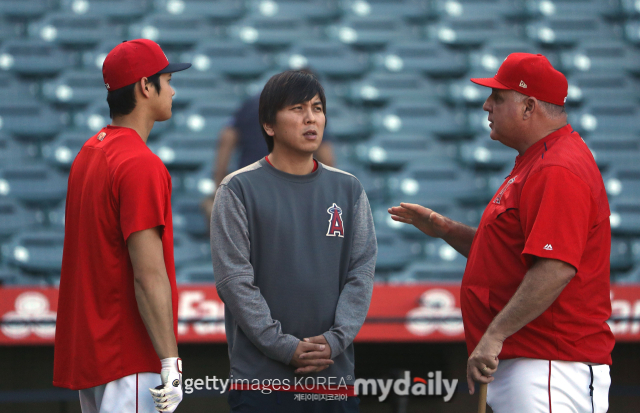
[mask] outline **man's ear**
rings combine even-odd
[[[147,77],[143,77],[138,83],[137,87],[140,92],[145,98],[149,98],[150,96],[150,88],[154,87],[150,83]]]
[[[526,120],[530,118],[537,109],[538,107],[538,102],[536,98],[534,97],[527,97],[524,102],[523,120]]]
[[[275,136],[275,132],[273,128],[269,124],[265,123],[262,125],[267,134],[272,137]]]

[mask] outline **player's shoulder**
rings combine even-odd
[[[220,186],[234,186],[239,184],[246,179],[249,179],[250,175],[255,172],[259,171],[262,167],[260,160],[253,163],[236,171],[235,171],[228,175],[221,181]]]
[[[323,169],[327,172],[327,176],[332,179],[342,182],[350,183],[356,187],[361,188],[363,187],[359,179],[354,175],[350,173],[340,169],[326,165],[321,163]]]

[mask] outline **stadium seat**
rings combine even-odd
[[[327,33],[329,37],[345,44],[362,48],[373,49],[380,48],[392,42],[407,39],[419,37],[419,33],[411,29],[401,19],[384,16],[368,16],[364,17],[352,17],[344,18],[337,24],[327,28]]]
[[[43,39],[43,41],[61,45],[77,46],[78,47],[95,45],[107,38],[112,37],[121,38],[123,35],[123,27],[110,24],[109,21],[101,16],[93,15],[83,15],[64,13],[47,14],[42,20],[29,24],[28,31],[31,38]]]
[[[59,48],[55,45],[43,40],[25,39],[12,39],[2,43],[0,50],[0,70],[9,71],[24,75],[53,75],[76,64],[78,58],[76,53],[64,51]]]
[[[176,268],[180,268],[191,264],[195,262],[206,261],[211,259],[211,251],[209,242],[196,242],[191,240],[188,235],[179,231],[175,231],[173,240],[174,246],[174,259]]]
[[[611,246],[610,267],[612,271],[624,271],[630,269],[633,265],[631,257],[631,250],[630,245],[628,240],[624,238],[619,238],[614,236],[612,237]]]
[[[450,138],[455,139],[462,138],[468,135],[468,129],[465,114],[450,109],[440,102],[426,99],[421,102],[408,102],[400,101],[394,102],[385,109],[374,113],[372,117],[374,125],[376,131],[387,133],[434,134],[442,138]]]
[[[237,100],[238,96],[243,95],[243,90],[238,86],[233,86],[224,81],[218,74],[210,72],[200,72],[191,70],[187,75],[177,75],[171,78],[171,85],[175,92],[173,99],[173,105],[186,105],[193,101],[204,100],[220,101]]]
[[[18,77],[11,73],[5,72],[0,72],[0,101],[10,100],[15,103],[22,101],[28,102],[32,102],[36,101],[33,84],[21,81]]]
[[[504,60],[510,53],[531,53],[535,54],[540,52],[539,48],[531,42],[525,40],[508,38],[510,39],[492,39],[479,49],[470,51],[469,56],[470,66],[472,70],[485,71],[493,77]],[[553,54],[547,54],[546,56],[554,66],[557,62]],[[487,2],[480,2],[484,5]],[[468,78],[473,76],[464,76]]]
[[[472,142],[466,142],[461,145],[460,150],[460,158],[462,163],[467,166],[478,169],[497,169],[501,170],[508,166],[513,166],[515,158],[519,154],[513,149],[508,147],[497,141],[490,139],[488,133],[477,135]]]
[[[0,237],[7,237],[15,234],[20,231],[36,225],[40,222],[39,221],[36,212],[22,207],[16,200],[10,199],[0,198]]]
[[[79,15],[84,15],[108,17],[112,17],[120,19],[132,19],[141,17],[148,9],[151,0],[61,0],[61,8],[67,12]]]
[[[367,114],[362,110],[348,107],[336,101],[327,101],[327,119],[330,119],[330,126],[331,134],[340,140],[347,141],[359,140],[363,139],[371,133],[371,123]]]
[[[259,0],[251,3],[251,14],[265,16],[265,17],[296,18],[306,19],[313,23],[320,22],[326,22],[339,17],[340,11],[337,5],[338,1],[334,0],[321,0],[312,2],[295,0]]]
[[[386,273],[392,271],[398,271],[402,269],[408,264],[420,258],[422,251],[422,247],[420,243],[416,241],[408,241],[398,237],[394,232],[382,230],[376,232],[378,251],[375,270],[376,270],[376,281],[380,281],[379,277],[382,273]]]
[[[495,75],[495,71],[489,71],[481,68],[478,68],[471,71],[461,79],[450,82],[446,87],[447,92],[444,97],[444,100],[454,106],[458,107],[462,105],[477,109],[480,108],[491,93],[491,89],[475,84],[468,79],[473,78],[490,78]]]
[[[610,221],[612,233],[622,235],[629,235],[640,236],[640,205],[638,202],[638,194],[635,194],[635,200],[613,200],[610,205],[611,214],[610,217]]]
[[[507,24],[498,16],[483,16],[461,16],[442,18],[433,24],[425,26],[425,33],[428,39],[436,40],[445,45],[470,48],[471,47],[479,47],[494,38],[515,38],[518,34],[517,27]]]
[[[307,32],[308,28],[305,22],[299,18],[289,17],[255,15],[242,20],[236,23],[228,29],[230,36],[246,44],[267,48],[281,48],[295,43],[296,39],[303,37]]]
[[[73,120],[75,127],[79,129],[86,129],[94,134],[104,127],[111,123],[109,108],[105,98],[87,107],[84,111],[75,113]],[[169,129],[172,120],[161,122],[156,122],[150,133],[150,138],[160,135]],[[87,139],[92,136],[90,134]]]
[[[89,104],[98,101],[102,101],[106,99],[107,93],[101,71],[91,69],[87,70],[70,70],[64,72],[54,80],[43,83],[42,93],[46,100],[53,103],[72,105],[76,106]]]
[[[24,271],[42,273],[59,274],[61,270],[64,236],[64,232],[60,231],[32,230],[27,230],[19,233],[13,237],[11,242],[6,244],[2,245],[2,249],[3,261]]]
[[[64,112],[55,111],[43,104],[33,101],[34,102],[5,100],[0,102],[0,131],[12,134],[17,137],[32,140],[46,139],[60,132],[65,125],[66,119]]]
[[[47,143],[42,146],[42,156],[47,163],[59,169],[68,170],[82,147],[96,132],[83,129],[79,130],[75,130],[66,130],[60,134],[51,142]]]
[[[613,279],[612,282],[613,285],[620,285],[622,286],[632,284],[640,284],[640,266],[636,266],[628,272],[620,274]]]
[[[434,10],[437,15],[443,17],[457,17],[461,16],[468,17],[479,17],[484,18],[501,17],[508,21],[518,21],[523,19],[526,15],[526,11],[524,5],[524,1],[520,0],[510,1],[512,0],[435,0],[433,3]]]
[[[568,78],[570,89],[568,96],[567,101],[586,103],[594,103],[613,100],[640,101],[640,83],[631,76],[624,73],[607,71],[598,72],[576,73]]]
[[[388,277],[388,284],[422,283],[426,282],[433,283],[442,282],[457,283],[461,282],[465,270],[466,264],[462,264],[445,262],[434,262],[427,260],[412,263],[405,271],[399,273],[393,274]]]
[[[201,207],[202,197],[190,197],[182,196],[172,200],[173,223],[175,230],[185,232],[195,237],[206,238],[209,233],[209,219],[205,216]]]
[[[610,203],[619,201],[630,202],[640,202],[640,168],[637,163],[633,165],[620,166],[620,165],[613,166],[602,176]]]
[[[0,3],[0,15],[22,18],[33,18],[42,15],[56,6],[56,2],[51,0],[2,0]]]
[[[637,63],[640,59],[640,52],[629,45],[621,41],[605,41],[594,40],[582,42],[576,47],[560,53],[561,71],[566,74],[584,72],[593,72],[610,74],[615,75],[625,72],[638,74],[640,70]]]
[[[177,16],[199,16],[207,18],[217,22],[225,22],[239,19],[245,13],[245,6],[242,1],[228,0],[183,0],[177,1],[173,0],[154,0],[154,8],[159,12]]]
[[[216,141],[220,130],[230,122],[233,115],[242,102],[239,98],[229,99],[223,100],[204,100],[193,102],[185,112],[174,115],[174,120],[176,127],[176,131],[183,133],[186,132],[193,135],[192,138],[201,140],[205,143],[209,142],[212,146]]]
[[[173,194],[176,195],[178,190],[184,193],[187,197],[194,198],[202,198],[214,195],[216,188],[212,176],[213,169],[212,164],[213,158],[208,163],[204,164],[201,168],[194,172],[184,174],[180,176],[172,177],[174,183],[173,188]]]
[[[199,43],[193,53],[186,53],[181,56],[181,60],[187,62],[191,62],[196,71],[201,71],[219,73],[235,77],[257,77],[264,73],[270,68],[271,64],[266,54],[258,53],[251,47],[236,41],[224,41],[209,41]]]
[[[179,16],[163,14],[155,14],[147,17],[140,21],[129,26],[128,35],[132,38],[144,38],[155,41],[163,46],[173,47],[192,46],[204,39],[208,39],[215,38],[220,36],[220,28],[214,25],[210,25],[202,16]]]
[[[34,157],[24,145],[17,142],[4,134],[0,133],[0,165],[6,166],[9,165],[17,165],[28,162],[33,161]]]
[[[278,59],[278,65],[283,70],[298,70],[302,68],[309,67],[321,75],[332,78],[347,78],[358,77],[364,74],[368,68],[369,64],[368,56],[363,53],[353,51],[346,45],[333,41],[325,42],[316,41],[312,42],[303,42],[293,45],[289,52],[281,54]]]
[[[19,37],[23,34],[23,25],[18,22],[12,21],[6,18],[3,18],[0,13],[0,42],[4,42],[4,41]]]
[[[179,284],[204,284],[215,283],[213,271],[213,265],[210,259],[207,263],[188,265],[176,272],[176,282]]]
[[[355,151],[356,156],[359,162],[371,168],[390,170],[399,170],[407,164],[414,161],[420,161],[424,163],[437,163],[443,161],[451,160],[452,156],[450,149],[455,151],[455,147],[451,148],[447,148],[443,145],[435,140],[435,137],[427,134],[417,134],[413,135],[403,134],[382,134],[374,136],[365,142],[358,144]]]
[[[66,201],[63,201],[58,205],[49,209],[46,214],[46,224],[56,230],[64,230],[65,220],[66,205]]]
[[[7,197],[18,199],[26,203],[41,204],[51,204],[56,203],[64,199],[66,195],[67,181],[66,177],[55,171],[47,168],[45,165],[30,165],[23,164],[12,166],[3,166],[0,170],[0,199]]]
[[[369,199],[370,203],[374,204],[383,201],[387,195],[387,178],[386,174],[375,172],[354,164],[341,162],[338,158],[336,162],[336,167],[355,176],[361,183]],[[339,146],[334,144],[334,147]]]
[[[640,17],[640,6],[636,0],[621,0],[620,2],[621,10],[622,14],[627,17],[631,18],[635,18]]]
[[[413,101],[437,98],[435,87],[432,83],[424,79],[420,74],[414,73],[403,73],[373,72],[366,77],[361,81],[351,83],[347,97],[352,103],[359,104],[385,104],[392,100]]]
[[[612,134],[604,132],[597,134],[589,135],[585,140],[591,151],[597,164],[601,170],[606,170],[610,168],[625,165],[636,165],[640,157],[640,136],[629,134]]]
[[[613,29],[597,16],[589,15],[572,14],[559,16],[560,15],[546,16],[545,18],[529,23],[526,28],[526,34],[528,38],[545,46],[552,47],[559,47],[574,46],[579,43],[591,40],[616,40],[618,36],[615,33]]]
[[[472,174],[452,162],[435,164],[427,164],[417,161],[406,166],[402,172],[395,177],[398,178],[390,181],[390,189],[393,199],[425,205],[429,203],[444,202],[456,202],[464,204],[486,204],[492,194],[488,192],[488,184],[486,179]]]
[[[372,0],[368,1],[358,0],[349,0],[341,3],[341,5],[346,15],[350,16],[365,17],[384,17],[389,18],[402,19],[413,22],[422,22],[430,18],[434,15],[427,2],[411,0]]]
[[[463,53],[459,51],[453,51],[436,42],[410,41],[405,41],[389,45],[384,52],[375,57],[375,62],[376,66],[392,72],[398,72],[402,71],[423,73],[432,77],[458,77],[466,73],[468,66],[467,56]]]
[[[569,123],[581,134],[586,134],[601,133],[605,131],[608,133],[626,133],[637,134],[640,130],[640,123],[638,123],[638,117],[640,112],[638,103],[636,99],[623,99],[619,97],[611,97],[611,99],[606,101],[602,99],[585,105],[578,111],[570,111],[568,114]]]
[[[620,16],[620,9],[617,1],[587,0],[556,0],[552,1],[546,0],[528,0],[526,3],[527,14],[531,17],[560,16],[569,16],[579,14],[594,16],[610,17],[611,18]]]
[[[629,21],[629,22],[625,24],[625,35],[628,41],[636,45],[640,44],[640,20]]]
[[[19,287],[24,288],[43,287],[49,287],[55,284],[56,277],[39,274],[24,274],[19,268],[6,266],[2,266],[0,269],[0,284],[5,287]]]
[[[217,132],[213,132],[207,140],[205,135],[192,136],[188,133],[171,132],[162,136],[160,140],[149,144],[149,148],[160,158],[170,171],[178,169],[195,170],[210,162],[215,157],[215,147]]]

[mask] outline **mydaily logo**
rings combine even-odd
[[[443,379],[441,371],[429,372],[426,379],[419,377],[415,377],[411,380],[411,375],[409,371],[405,371],[402,379],[356,379],[354,385],[354,391],[359,396],[378,396],[379,401],[382,402],[387,399],[392,390],[395,395],[402,396],[406,396],[410,395],[417,396],[443,396],[443,391],[446,393],[443,398],[444,402],[450,401],[456,389],[458,383],[458,379],[449,380]]]

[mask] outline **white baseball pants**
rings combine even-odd
[[[127,376],[109,383],[86,389],[80,390],[79,394],[82,413],[156,413],[155,406],[149,388],[153,388],[162,384],[161,375],[156,373],[139,373]]]

